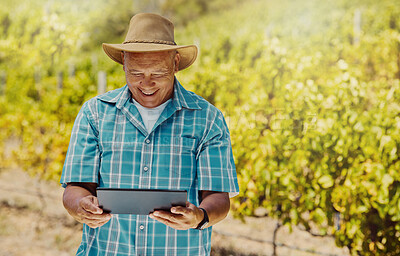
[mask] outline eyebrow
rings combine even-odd
[[[160,69],[162,70],[157,70],[150,73],[167,73],[170,71],[166,69]],[[129,72],[144,73],[144,72],[139,70],[133,69],[128,69]]]
[[[134,69],[128,69],[129,72],[136,72],[140,73],[143,72],[135,69]]]

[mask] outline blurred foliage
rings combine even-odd
[[[321,235],[334,235],[339,246],[347,246],[354,255],[400,255],[400,249],[400,54],[400,7],[395,0],[320,1],[314,0],[248,1],[228,7],[227,1],[176,0],[150,2],[166,15],[170,15],[177,24],[176,39],[181,44],[199,44],[200,52],[197,62],[188,70],[178,74],[179,79],[189,89],[204,97],[224,112],[230,129],[241,192],[232,202],[233,212],[237,217],[256,214],[259,207],[288,226],[301,224],[309,231],[316,225]],[[45,1],[1,1],[0,23],[0,144],[16,137],[20,144],[11,159],[33,175],[39,175],[45,179],[59,179],[74,119],[83,102],[97,94],[97,73],[101,70],[107,72],[108,90],[124,85],[124,75],[121,67],[112,62],[101,50],[101,42],[121,42],[131,15],[139,11],[135,6],[136,1]],[[6,168],[10,163],[2,145],[0,149],[0,168]],[[357,24],[356,13],[360,13],[360,33],[355,30]]]
[[[215,15],[215,14],[231,8],[241,2],[238,0],[229,0],[231,1],[219,0],[208,1],[206,0],[166,0],[161,2],[159,8],[161,13],[167,17],[171,19],[176,27],[182,26],[186,26],[190,22],[211,13]]]

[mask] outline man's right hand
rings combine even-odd
[[[78,184],[72,183],[65,188],[63,199],[64,206],[67,210],[71,216],[79,222],[87,224],[90,228],[96,228],[101,226],[108,222],[111,218],[111,214],[102,212],[104,211],[99,207],[98,199],[92,194],[95,194],[96,186],[94,183],[82,183]]]
[[[92,195],[88,195],[88,196],[81,198],[79,202],[79,206],[76,212],[76,217],[72,216],[79,222],[87,224],[88,226],[92,228],[96,228],[101,226],[108,222],[111,218],[111,214],[105,213],[103,213],[103,211],[99,206],[97,197],[96,197]]]

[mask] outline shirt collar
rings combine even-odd
[[[172,100],[172,104],[176,107],[177,110],[184,108],[195,110],[201,108],[194,98],[179,82],[175,77],[174,86],[174,91]],[[98,96],[99,99],[105,102],[111,103],[115,103],[117,108],[120,110],[131,97],[131,94],[127,85],[125,86],[121,88],[107,93],[102,95]]]
[[[128,86],[126,84],[124,87],[114,90],[98,96],[98,100],[99,99],[102,101],[110,103],[116,103],[117,108],[119,108],[124,105],[127,100],[131,97]]]
[[[179,110],[183,108],[191,109],[192,110],[201,109],[201,108],[194,98],[191,93],[186,90],[179,82],[175,77],[174,86],[174,93],[173,97],[172,102],[177,109]]]

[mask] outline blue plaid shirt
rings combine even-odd
[[[140,114],[132,101],[130,92],[127,86],[93,98],[84,104],[75,121],[61,179],[64,188],[70,182],[86,182],[97,183],[99,187],[116,188],[165,189],[179,189],[188,191],[188,201],[199,206],[199,191],[204,190],[229,192],[232,197],[239,192],[231,145],[229,131],[221,112],[201,97],[184,89],[175,78],[173,97],[160,116],[150,133],[148,133],[142,121]],[[84,224],[82,241],[76,255],[210,255],[212,227],[203,230],[176,230],[152,219],[145,215],[121,215],[112,215],[111,220],[103,226],[94,229]]]

